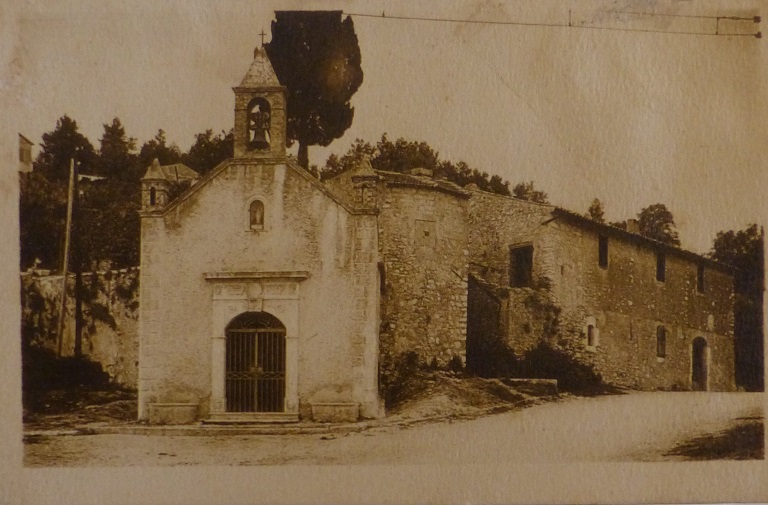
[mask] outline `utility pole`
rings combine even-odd
[[[67,211],[65,229],[65,241],[62,268],[62,274],[63,278],[62,285],[62,293],[58,324],[58,356],[62,356],[63,336],[64,322],[66,309],[67,283],[69,256],[70,240],[72,221],[75,182],[76,176],[76,170],[74,158],[70,159],[70,167],[68,197]]]
[[[72,240],[73,263],[72,268],[75,274],[74,298],[75,300],[75,315],[74,356],[78,358],[82,357],[83,309],[82,311],[83,299],[83,283],[82,275],[84,256],[85,255],[83,239],[83,224],[81,212],[79,181],[79,174],[76,174],[74,185],[73,215],[71,228]]]

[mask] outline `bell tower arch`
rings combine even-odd
[[[269,159],[277,160],[286,158],[286,88],[280,84],[264,48],[259,47],[254,50],[254,59],[239,86],[233,88],[235,95],[234,158]]]

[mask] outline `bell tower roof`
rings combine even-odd
[[[280,86],[279,81],[270,62],[265,49],[262,47],[257,47],[254,51],[254,59],[239,86],[241,88],[256,88],[268,86]]]

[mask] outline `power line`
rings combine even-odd
[[[588,25],[568,23],[552,23],[534,22],[477,20],[447,18],[437,18],[413,16],[396,16],[383,14],[369,14],[344,12],[347,16],[392,20],[404,20],[434,22],[492,25],[570,28],[613,31],[669,34],[682,35],[751,37],[762,38],[761,32],[751,33],[719,33],[719,29],[713,32],[677,31],[631,28],[624,28]],[[721,17],[713,16],[714,19],[733,19],[741,21],[752,21],[756,23],[760,23],[760,17],[748,18]],[[699,16],[667,15],[668,16],[695,17],[705,17]]]
[[[731,16],[699,15],[674,14],[641,12],[629,11],[624,11],[608,10],[610,11],[603,11],[609,13],[635,15],[639,16],[662,17],[689,18],[692,19],[718,19],[740,21],[750,21],[756,23],[760,23],[762,17],[758,16],[749,17]]]

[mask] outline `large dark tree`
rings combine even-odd
[[[279,80],[288,89],[287,104],[287,140],[299,142],[298,163],[308,169],[308,146],[313,145],[326,146],[339,137],[351,126],[355,110],[350,104],[350,100],[363,81],[360,51],[351,16],[342,19],[342,11],[278,11],[272,26],[272,39],[265,47]]]
[[[434,171],[435,175],[443,178],[463,187],[473,183],[483,190],[509,196],[509,183],[497,175],[491,176],[487,173],[472,168],[462,161],[456,163],[440,159],[438,154],[426,142],[410,141],[400,138],[393,142],[384,134],[375,146],[358,138],[343,156],[331,155],[320,173],[322,179],[328,179],[354,168],[365,157],[369,158],[373,169],[403,173],[414,168],[426,168]]]
[[[191,168],[201,174],[207,173],[220,163],[225,160],[233,157],[234,151],[234,135],[232,131],[228,133],[222,131],[220,134],[213,136],[213,130],[209,129],[204,132],[195,135],[195,141],[187,153],[182,156],[182,161]]]
[[[731,265],[737,268],[735,278],[734,328],[735,332],[736,376],[737,384],[749,390],[758,391],[764,388],[763,345],[763,314],[764,276],[764,236],[756,224],[751,224],[746,229],[737,231],[721,231],[716,236],[710,256],[714,259]]]
[[[638,215],[638,224],[640,234],[670,245],[679,246],[680,242],[672,213],[668,209],[664,204],[658,203],[649,206],[642,209]]]
[[[64,114],[57,122],[54,130],[43,134],[42,139],[41,149],[33,165],[33,171],[42,175],[51,182],[58,181],[67,181],[69,177],[70,160],[74,159],[78,164],[81,173],[93,173],[96,169],[96,154],[90,141],[80,133],[76,121]]]

